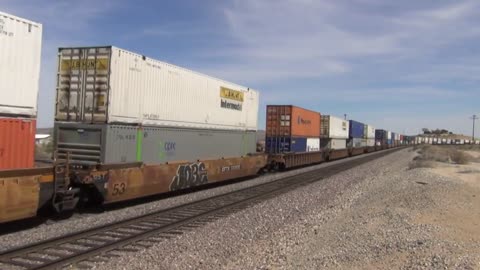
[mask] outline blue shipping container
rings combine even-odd
[[[349,138],[363,138],[364,136],[364,132],[365,126],[364,124],[353,120],[349,120],[349,130],[350,128]]]
[[[387,144],[390,145],[394,144],[393,143],[393,141],[394,140],[391,139],[387,140]]]
[[[266,153],[272,153],[297,152],[307,152],[307,138],[295,137],[267,137],[265,143]]]
[[[387,140],[387,131],[383,130],[378,130],[378,128],[375,132],[375,139],[379,141],[383,141]]]

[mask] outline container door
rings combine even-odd
[[[63,121],[90,123],[105,123],[107,119],[108,94],[109,90],[110,62],[111,48],[70,48],[68,49],[60,49],[58,69],[57,86],[56,120]]]

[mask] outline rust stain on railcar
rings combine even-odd
[[[219,159],[215,160],[200,160],[196,162],[187,162],[181,161],[173,163],[150,165],[143,165],[135,167],[125,168],[117,168],[108,170],[108,179],[105,203],[111,203],[173,191],[189,188],[210,183],[255,175],[261,168],[265,167],[267,160],[267,155],[256,155],[244,157]]]
[[[40,185],[41,175],[37,175],[33,176],[25,176],[2,178],[0,180],[0,223],[22,219],[36,216],[39,202]]]

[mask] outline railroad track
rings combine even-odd
[[[99,262],[105,261],[112,257],[119,257],[118,252],[133,252],[150,247],[166,238],[170,238],[189,230],[248,207],[259,202],[286,192],[322,179],[388,154],[399,149],[393,149],[377,152],[301,174],[284,178],[271,182],[247,188],[145,215],[67,235],[7,251],[0,254],[0,269],[47,269],[60,268],[72,265],[78,268],[89,268]]]

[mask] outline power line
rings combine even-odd
[[[473,124],[472,133],[472,141],[475,141],[475,121],[479,119],[479,117],[476,117],[478,116],[474,114],[473,116],[468,119],[472,119]]]

